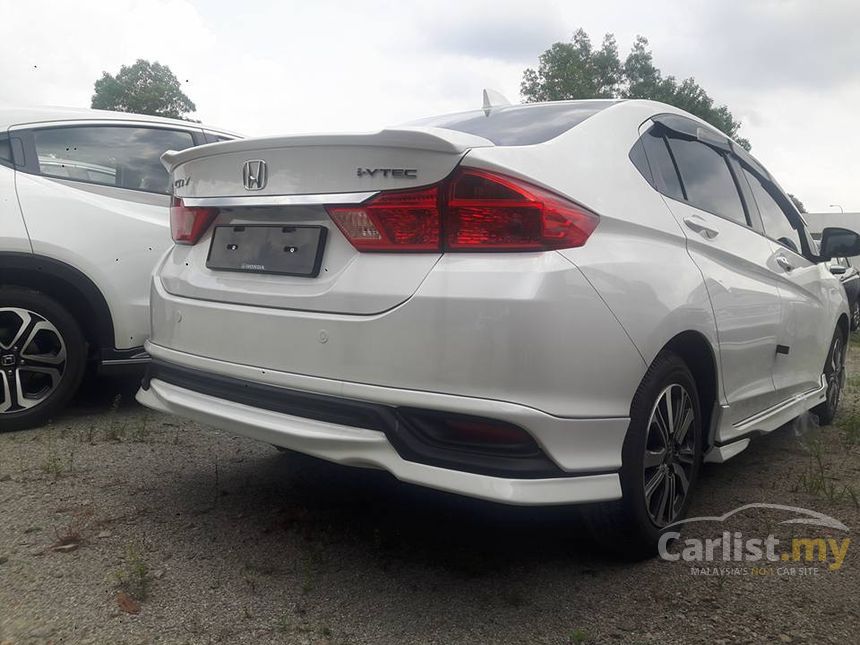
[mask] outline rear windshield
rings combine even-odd
[[[512,146],[538,144],[554,138],[574,127],[598,112],[617,103],[617,101],[597,100],[582,100],[511,106],[492,108],[487,115],[483,109],[423,119],[408,123],[408,125],[443,128],[483,137],[500,146]]]

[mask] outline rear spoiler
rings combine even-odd
[[[169,150],[161,156],[162,165],[170,172],[179,165],[192,160],[218,155],[236,153],[257,153],[265,150],[295,147],[348,146],[404,148],[454,154],[460,154],[471,148],[494,146],[492,142],[482,137],[447,129],[427,127],[403,127],[385,129],[375,133],[353,134],[316,134],[242,139],[205,145],[178,151]]]

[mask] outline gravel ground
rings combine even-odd
[[[599,546],[582,538],[582,526],[570,509],[516,509],[478,502],[399,483],[384,473],[342,467],[276,451],[272,447],[144,410],[133,401],[134,382],[91,381],[72,408],[47,428],[0,435],[0,643],[293,643],[584,643],[857,642],[860,558],[855,547],[837,572],[816,561],[814,575],[781,574],[774,565],[762,575],[692,575],[690,563],[655,560],[629,565],[602,555]],[[860,376],[852,376],[837,426],[818,429],[808,418],[774,432],[725,465],[705,467],[692,515],[719,515],[746,503],[763,502],[800,506],[831,515],[850,527],[859,527],[860,455]],[[779,525],[786,513],[751,509],[722,524],[691,524],[683,537],[717,537],[723,530],[742,531],[746,537],[846,535],[801,525]]]

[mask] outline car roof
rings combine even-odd
[[[1,106],[0,111],[0,131],[16,126],[63,121],[80,121],[85,120],[139,122],[164,125],[179,126],[183,128],[199,128],[231,135],[238,136],[234,133],[220,128],[213,128],[196,122],[132,113],[69,107],[38,106],[34,107],[21,107]]]

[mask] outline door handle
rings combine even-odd
[[[794,267],[785,256],[780,255],[776,257],[776,263],[787,272],[793,271]]]
[[[683,220],[687,227],[700,234],[707,239],[713,239],[719,234],[718,230],[705,224],[700,218],[691,216],[683,219]]]

